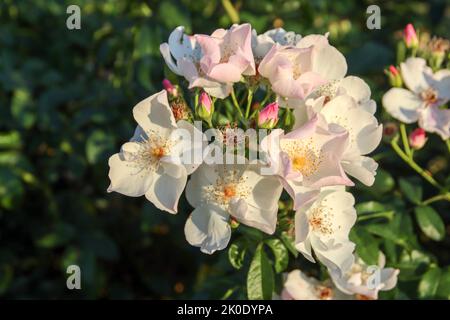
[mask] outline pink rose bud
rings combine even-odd
[[[390,73],[394,76],[395,76],[399,75],[399,71],[398,70],[395,66],[391,65],[390,64],[389,69]]]
[[[208,113],[211,113],[211,108],[212,104],[211,100],[209,96],[206,92],[202,92],[200,96],[199,101],[200,105],[204,107]]]
[[[277,124],[278,120],[278,113],[279,107],[278,103],[274,102],[269,104],[262,110],[261,110],[258,116],[258,125],[260,128],[271,129]]]
[[[386,69],[385,72],[387,75],[388,76],[390,85],[394,87],[402,87],[403,84],[401,75],[399,71],[395,66],[391,65],[390,65],[387,71]]]
[[[196,112],[199,117],[204,120],[207,121],[211,120],[212,115],[214,111],[214,108],[210,97],[209,96],[206,92],[202,92],[199,97],[198,104],[196,107]]]
[[[406,45],[408,48],[417,48],[418,44],[418,38],[415,30],[413,25],[410,22],[405,28],[403,33],[403,37]]]
[[[165,89],[169,94],[170,95],[176,97],[177,95],[177,90],[175,86],[173,86],[173,85],[168,79],[164,79],[162,82],[163,85]]]
[[[418,128],[416,129],[410,133],[409,138],[409,142],[412,148],[416,150],[422,149],[427,140],[426,134],[424,129],[420,128]]]

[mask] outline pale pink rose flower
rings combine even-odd
[[[448,102],[450,98],[450,71],[445,69],[440,70],[434,73],[426,64],[425,60],[421,58],[410,58],[400,65],[402,77],[407,89],[401,88],[392,88],[383,96],[382,101],[384,107],[391,116],[404,123],[413,123],[418,121],[419,126],[428,132],[433,132],[439,134],[444,141],[450,137],[450,109],[441,109],[440,107]]]
[[[255,75],[255,65],[252,51],[251,42],[252,33],[250,24],[245,24],[241,25],[234,25],[229,30],[219,29],[213,32],[211,36],[203,35],[195,36],[204,54],[200,60],[200,66],[205,75],[213,79],[222,83],[234,83],[240,81],[242,75]]]
[[[319,74],[312,71],[312,47],[306,48],[298,48],[290,46],[282,46],[276,43],[259,64],[258,71],[263,77],[268,78],[272,86],[272,90],[279,95],[284,98],[303,99],[311,93],[318,86],[326,82]]]

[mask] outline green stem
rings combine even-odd
[[[450,201],[450,193],[448,192],[444,194],[440,194],[432,197],[428,199],[423,201],[422,204],[424,205],[428,205],[434,202],[443,200],[448,201]]]
[[[398,136],[397,136],[391,141],[391,145],[395,152],[413,169],[432,185],[442,191],[445,189],[427,172],[422,168],[412,159],[405,154],[398,145],[397,140],[398,142]]]
[[[403,145],[406,153],[410,158],[412,157],[411,150],[409,143],[407,134],[406,129],[406,127],[404,123],[401,123],[400,126],[400,131]]]
[[[249,88],[248,91],[247,104],[246,109],[245,118],[248,119],[250,114],[251,105],[253,97],[253,90]]]
[[[450,154],[450,139],[448,139],[447,141],[446,139],[446,144],[449,152]]]
[[[234,89],[234,87],[231,91],[231,95],[234,107],[236,108],[241,118],[244,118],[243,114],[236,97]]]

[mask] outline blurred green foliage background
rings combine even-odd
[[[227,27],[234,22],[250,22],[259,33],[278,25],[301,34],[330,32],[330,41],[347,56],[350,73],[360,76],[368,82],[380,109],[380,98],[388,87],[382,69],[395,61],[395,44],[401,36],[400,30],[410,21],[421,30],[448,37],[450,10],[445,0],[407,1],[241,0],[237,1],[203,0],[134,1],[118,0],[95,1],[91,0],[1,0],[0,9],[0,298],[219,298],[225,296],[244,299],[245,272],[232,269],[226,250],[207,257],[184,240],[183,227],[190,209],[183,196],[178,216],[162,213],[144,199],[136,199],[106,192],[109,183],[107,159],[132,135],[135,124],[130,110],[138,101],[160,90],[167,69],[159,52],[159,44],[166,41],[171,30],[180,24],[186,26],[187,32],[208,33],[219,27]],[[399,288],[385,294],[384,298],[450,297],[450,244],[449,229],[450,215],[448,202],[432,204],[446,225],[445,238],[435,241],[420,232],[404,187],[399,186],[399,178],[411,181],[423,198],[434,195],[435,191],[420,179],[410,180],[414,173],[399,161],[386,144],[375,152],[382,168],[372,189],[358,187],[352,190],[358,203],[373,200],[393,210],[395,218],[391,222],[379,221],[379,230],[359,222],[354,238],[361,244],[360,255],[376,256],[378,248],[386,252],[389,265],[401,268]],[[448,182],[448,154],[439,138],[432,137],[417,159],[435,173],[437,179]],[[82,271],[82,290],[66,290],[66,267],[71,264],[79,264]],[[382,30],[366,29],[366,9],[372,3],[381,7]],[[66,9],[72,3],[81,7],[81,30],[68,30]],[[300,257],[289,262],[291,267],[310,265]],[[378,110],[379,121],[388,117]]]

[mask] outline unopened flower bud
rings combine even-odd
[[[163,86],[170,96],[175,97],[178,95],[177,89],[168,79],[164,79],[162,82]]]
[[[209,96],[206,92],[202,92],[200,95],[197,107],[196,108],[197,115],[203,120],[207,121],[211,121],[210,120],[214,111],[214,107],[212,103],[211,99]]]
[[[407,48],[417,48],[419,44],[418,38],[414,27],[410,22],[405,28],[403,32],[403,38]]]
[[[274,128],[278,121],[278,114],[279,106],[277,102],[273,102],[273,103],[268,104],[265,108],[260,111],[258,117],[258,126],[259,128],[270,129]]]
[[[420,128],[417,128],[409,134],[409,141],[410,145],[413,149],[417,150],[422,149],[425,144],[427,140],[426,134],[424,129]]]
[[[401,75],[399,71],[395,66],[392,65],[391,64],[387,70],[385,70],[385,74],[388,76],[390,85],[394,87],[402,87],[403,84]]]

